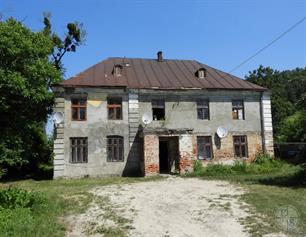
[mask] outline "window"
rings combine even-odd
[[[113,70],[113,74],[116,76],[121,76],[122,74],[122,68],[124,68],[120,65],[115,65]]]
[[[152,108],[153,120],[164,120],[165,118],[165,104],[164,100],[152,100]]]
[[[71,154],[71,163],[87,163],[88,159],[87,157],[88,155],[88,146],[87,139],[86,137],[80,138],[82,137],[76,137],[74,138],[70,138]]]
[[[123,141],[123,137],[117,136],[108,136],[107,139],[107,161],[110,162],[115,162],[124,161],[124,150]]]
[[[81,99],[79,98],[77,99],[71,99],[71,106],[72,116],[72,120],[77,121],[82,121],[86,120],[86,112],[87,102],[86,98]]]
[[[108,98],[107,102],[108,104],[108,119],[113,120],[121,120],[122,118],[122,99],[120,98]]]
[[[197,118],[201,120],[208,120],[210,119],[209,110],[209,102],[207,101],[197,101]]]
[[[245,158],[248,157],[247,141],[247,137],[245,136],[235,136],[233,137],[234,147],[235,157]]]
[[[232,118],[238,120],[244,120],[244,105],[243,100],[233,100],[232,103]]]
[[[200,136],[202,137],[197,137],[197,143],[198,155],[198,159],[203,160],[208,160],[212,159],[212,141],[211,136]]]
[[[199,78],[205,78],[207,76],[207,72],[205,68],[200,68],[200,69],[196,71],[196,76]]]

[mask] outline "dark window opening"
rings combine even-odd
[[[82,121],[86,120],[87,101],[86,99],[71,99],[71,104],[72,120],[75,121]]]
[[[244,105],[243,100],[233,100],[232,103],[232,118],[236,120],[242,120],[246,119],[244,117]]]
[[[198,159],[201,160],[208,160],[212,159],[212,141],[211,136],[200,136],[202,137],[197,137],[197,141],[198,155]]]
[[[113,120],[121,120],[122,118],[122,99],[120,98],[108,98],[107,102],[108,112],[108,119]]]
[[[200,120],[208,120],[210,119],[209,106],[209,102],[207,101],[197,101],[197,118]]]
[[[78,137],[76,138],[70,138],[71,153],[71,157],[70,162],[73,163],[87,163],[88,161],[88,145],[87,138],[82,138]]]
[[[120,65],[115,65],[113,71],[113,73],[116,77],[117,75],[117,77],[122,75],[122,71],[123,67]]]
[[[234,136],[233,139],[234,147],[235,157],[243,158],[247,158],[248,156],[247,138],[246,136]]]
[[[164,100],[152,100],[152,110],[153,120],[165,120],[165,105]]]
[[[117,136],[108,136],[107,139],[107,161],[110,162],[123,162],[124,160],[124,152],[123,137]]]

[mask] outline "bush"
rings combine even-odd
[[[44,205],[46,201],[45,197],[40,193],[34,192],[30,192],[22,189],[16,188],[11,188],[4,190],[0,191],[0,208],[5,209],[26,208],[32,209],[33,210],[38,207]]]

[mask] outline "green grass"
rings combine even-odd
[[[87,191],[96,186],[102,186],[114,184],[121,184],[146,181],[151,181],[157,179],[161,179],[160,177],[142,178],[132,178],[110,177],[108,178],[101,178],[97,179],[91,178],[68,180],[63,179],[59,180],[38,181],[30,180],[0,183],[0,190],[5,190],[10,187],[15,187],[30,191],[35,193],[38,192],[44,195],[45,199],[43,204],[36,210],[24,207],[0,209],[0,236],[3,237],[50,237],[65,236],[65,223],[59,221],[65,218],[60,218],[71,214],[84,212],[92,201],[93,199],[93,195]],[[122,229],[110,229],[101,227],[98,231],[105,234],[105,236],[122,236],[122,233],[118,233]],[[121,222],[125,221],[113,216],[111,217],[116,219],[116,221]]]
[[[236,163],[232,166],[222,165],[210,165],[206,167],[202,167],[197,163],[194,172],[188,176],[193,177],[198,177],[210,180],[226,180],[241,185],[247,192],[240,197],[242,201],[247,203],[251,213],[249,217],[245,219],[241,219],[241,223],[245,225],[247,229],[252,236],[261,236],[268,233],[277,232],[286,232],[290,235],[295,235],[306,236],[306,164],[298,166],[291,165],[277,160],[264,160],[259,162],[250,164],[242,163]],[[276,216],[276,212],[280,207],[291,206],[297,210],[299,217],[299,223],[296,229],[289,231],[289,232],[279,226]]]

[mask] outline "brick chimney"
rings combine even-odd
[[[162,51],[158,51],[157,56],[157,60],[158,62],[162,62],[163,60],[163,58]]]

